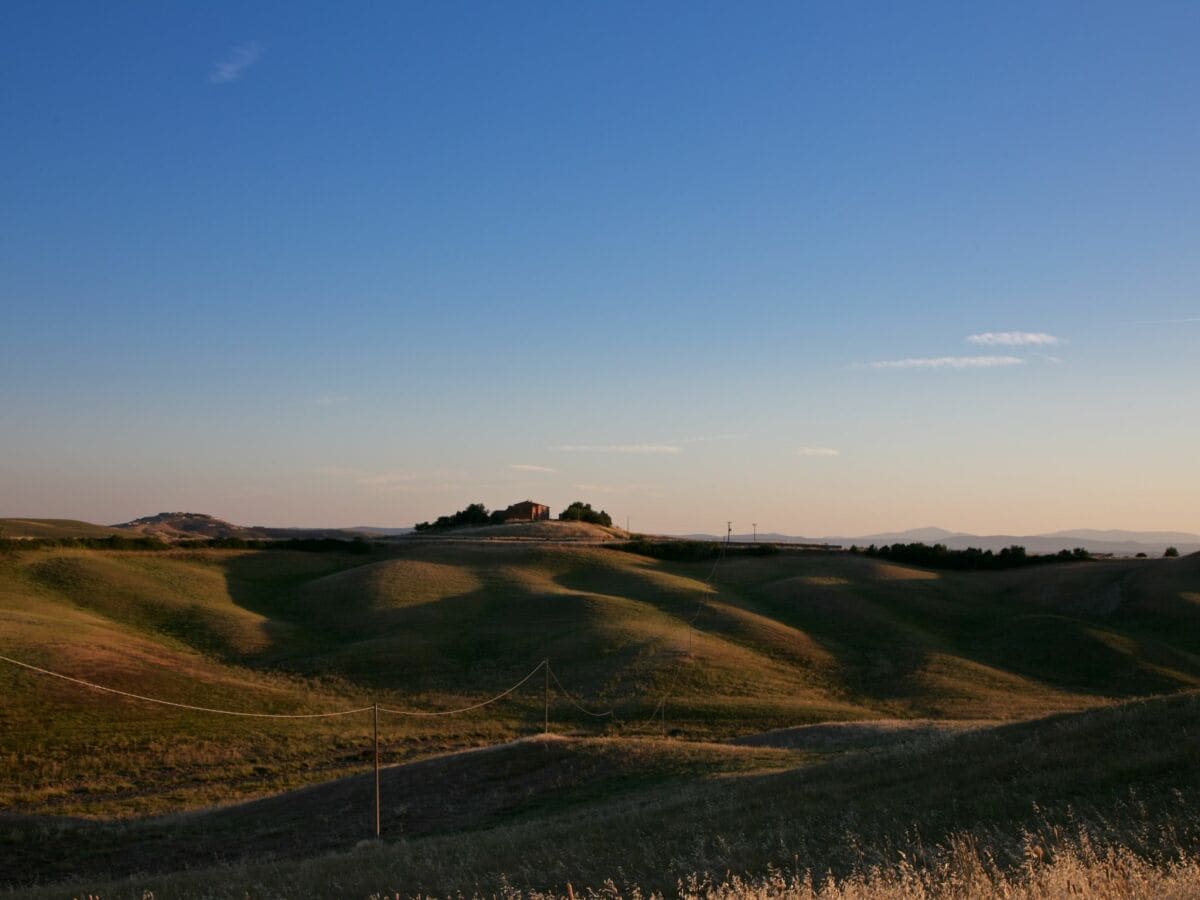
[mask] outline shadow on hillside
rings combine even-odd
[[[1045,616],[1046,609],[1010,588],[1013,577],[1002,573],[956,573],[925,581],[872,578],[872,569],[862,561],[857,572],[841,567],[839,584],[831,577],[789,576],[748,591],[754,605],[820,643],[838,659],[840,678],[849,694],[903,714],[964,715],[1028,714],[1038,710],[1038,698],[1029,697],[1021,710],[1020,682],[1003,685],[1005,675],[1025,682],[1032,688],[1078,696],[1080,703],[1097,694],[1117,698],[1140,696],[1192,686],[1200,671],[1200,660],[1169,646],[1106,628],[1105,609],[1091,620],[1062,616]],[[1063,602],[1073,610],[1087,607],[1093,593],[1109,590],[1108,581],[1124,577],[1124,569],[1098,570],[1075,566],[1023,571],[1015,579],[1064,578],[1068,585]],[[956,710],[948,709],[946,698],[957,693]],[[1088,583],[1083,588],[1072,584],[1082,575]]]
[[[695,624],[697,629],[793,669],[796,679],[843,702],[890,715],[1019,716],[1100,696],[1119,698],[1176,690],[1200,681],[1200,661],[1189,637],[1143,634],[1147,613],[1135,617],[1103,601],[1087,616],[1091,596],[1104,598],[1129,567],[1111,564],[1040,568],[1013,573],[922,573],[855,557],[780,556],[737,560],[716,576],[720,600],[732,608],[770,618],[796,634],[797,650],[763,644],[746,623],[711,611]],[[559,554],[540,549],[454,548],[423,545],[373,556],[265,552],[237,555],[225,563],[229,593],[239,605],[267,617],[270,646],[249,661],[309,675],[336,674],[363,686],[464,696],[494,694],[524,675],[545,655],[569,665],[578,693],[638,704],[647,684],[676,664],[676,654],[662,652],[664,665],[653,664],[664,639],[635,608],[619,609],[622,600],[644,607],[646,617],[669,617],[680,631],[708,593],[702,580],[711,567],[654,562],[632,567],[623,555]],[[406,606],[403,596],[374,595],[351,580],[341,588],[335,576],[400,559],[461,567],[479,587]],[[833,662],[819,666],[800,656],[800,643],[812,643]],[[1041,586],[1055,584],[1054,602]]]
[[[1200,841],[1193,807],[1200,790],[1200,766],[1187,735],[1200,728],[1200,698],[1191,694],[1018,723],[915,738],[783,771],[687,781],[652,753],[644,766],[637,753],[652,742],[578,742],[540,738],[384,770],[382,834],[389,843],[427,834],[465,834],[458,845],[451,836],[439,864],[457,869],[466,841],[486,866],[518,860],[535,872],[549,854],[573,861],[582,884],[611,874],[634,860],[633,877],[650,887],[703,867],[710,847],[733,848],[715,858],[751,872],[782,864],[841,871],[889,852],[928,849],[966,832],[990,855],[1028,866],[1028,835],[1083,822],[1095,840],[1118,836],[1145,852],[1168,851]],[[303,858],[352,846],[372,833],[373,779],[365,774],[233,807],[121,825],[1,818],[9,838],[9,877],[19,884],[74,876],[127,875],[266,857]],[[512,822],[519,829],[490,834],[482,830]],[[512,855],[503,860],[488,857],[506,843]],[[1149,842],[1161,834],[1170,845],[1155,847]],[[586,815],[570,814],[588,804]]]
[[[512,685],[548,655],[581,679],[576,689],[590,697],[631,661],[639,646],[605,635],[602,611],[591,596],[583,592],[547,590],[507,569],[505,556],[492,552],[463,554],[461,565],[480,587],[408,604],[402,591],[391,596],[353,579],[341,585],[337,577],[402,559],[411,561],[442,560],[445,548],[418,548],[402,556],[366,557],[339,554],[321,564],[301,561],[300,571],[289,570],[278,551],[231,558],[226,565],[228,591],[237,604],[271,619],[271,631],[288,635],[254,658],[256,664],[276,666],[303,675],[338,675],[363,687],[460,697],[491,696]]]

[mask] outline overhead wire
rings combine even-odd
[[[460,714],[485,707],[506,697],[525,684],[545,666],[549,666],[546,659],[542,659],[531,672],[511,687],[499,694],[487,700],[468,706],[449,710],[433,711],[401,710],[379,706],[379,712],[388,714],[412,717],[434,717]]]
[[[182,709],[222,715],[253,718],[290,719],[308,719],[338,717],[371,711],[372,706],[322,713],[296,713],[292,714],[237,711],[182,703],[125,691],[109,687],[37,666],[9,657],[0,655],[0,660],[29,670],[100,691],[130,698],[145,702]]]
[[[281,719],[314,719],[338,717],[373,711],[377,708],[380,713],[405,717],[426,718],[459,715],[486,707],[507,697],[529,682],[543,667],[570,704],[582,713],[595,718],[605,718],[615,715],[613,708],[602,712],[587,708],[567,689],[547,659],[542,659],[527,675],[499,694],[474,704],[445,710],[409,710],[374,705],[321,713],[279,713],[240,711],[178,702],[117,689],[35,665],[0,654],[0,660],[34,672],[110,694],[168,707],[211,714],[250,718]],[[639,727],[655,720],[673,694],[682,674],[685,658],[677,662],[670,682],[648,718],[639,722]],[[689,642],[686,656],[690,658],[692,629],[708,606],[708,598],[702,595],[696,609],[685,622]],[[711,585],[725,556],[729,539],[723,542],[708,574],[701,580],[701,584]]]
[[[551,677],[565,698],[577,709],[584,714],[597,718],[605,718],[613,715],[614,710],[610,709],[603,712],[597,712],[588,709],[575,700],[572,694],[562,683],[557,674],[547,660],[546,664]]]
[[[695,611],[685,622],[688,644],[688,649],[685,655],[676,663],[670,682],[649,716],[636,722],[635,727],[642,728],[657,720],[661,712],[665,715],[665,705],[674,693],[682,675],[685,661],[691,656],[691,646],[692,634],[695,624],[706,609],[709,601],[703,593]],[[707,576],[701,580],[701,584],[709,585],[713,583],[719,566],[724,559],[729,542],[727,537],[721,544],[720,549]]]

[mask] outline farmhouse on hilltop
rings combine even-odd
[[[501,522],[532,521],[550,520],[550,508],[546,505],[527,500],[511,505],[500,514]]]

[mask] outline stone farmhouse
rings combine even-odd
[[[550,508],[546,505],[527,500],[511,505],[501,513],[502,522],[542,521],[551,519]]]

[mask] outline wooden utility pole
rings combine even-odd
[[[380,838],[381,830],[381,805],[379,731],[379,708],[377,702],[373,707],[374,737],[374,833],[376,838]]]
[[[544,676],[544,728],[543,733],[548,735],[549,711],[549,667],[548,658],[543,660]]]

